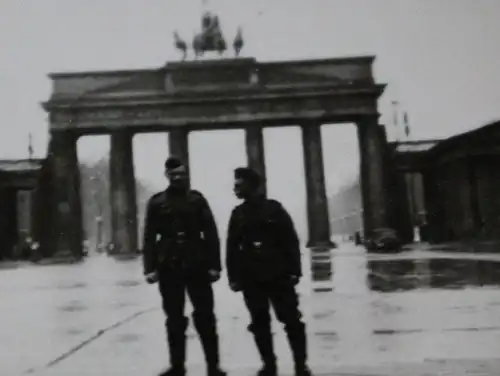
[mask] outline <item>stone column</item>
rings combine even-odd
[[[328,208],[328,202],[326,193],[323,158],[321,136],[321,125],[315,122],[310,122],[301,125],[304,160],[304,166],[306,178],[307,210],[309,230],[309,238],[307,243],[307,247],[332,247]]]
[[[53,222],[51,238],[51,246],[54,250],[53,257],[58,258],[72,258],[81,259],[83,255],[83,249],[82,210],[80,194],[80,174],[77,153],[77,141],[78,137],[74,134],[67,131],[52,131],[49,147],[49,160],[51,160],[52,174],[52,196],[51,201],[54,209],[52,218]]]
[[[388,215],[386,191],[385,178],[384,153],[384,143],[382,137],[382,132],[376,116],[362,118],[357,125],[360,155],[360,169],[362,192],[362,199],[364,210],[363,222],[365,236],[369,236],[374,229],[382,227],[388,228]]]
[[[12,200],[9,200],[8,190],[4,188],[0,185],[0,233],[3,236],[0,236],[0,260],[2,260],[6,257],[11,256],[11,248],[9,232],[9,222],[10,217],[9,212],[9,202]]]
[[[112,254],[121,255],[129,255],[137,253],[138,247],[137,211],[136,196],[136,184],[134,174],[133,156],[132,141],[133,135],[126,132],[117,132],[110,135],[111,142],[110,165],[110,188],[112,241],[113,245]]]
[[[312,277],[313,281],[326,281],[331,279],[332,268],[331,261],[331,250],[334,246],[331,240],[331,233],[328,208],[328,202],[326,193],[323,158],[321,136],[321,124],[314,122],[301,123],[304,163],[306,182],[307,208],[309,238],[307,242],[306,247],[311,249],[311,257]]]
[[[190,175],[189,154],[189,130],[182,128],[177,128],[169,131],[169,152],[171,156],[175,156],[181,159],[181,160],[185,165],[188,171],[189,176]]]
[[[439,170],[435,170],[434,166],[426,166],[423,177],[424,185],[424,190],[427,218],[427,233],[428,239],[425,240],[433,243],[442,242],[442,237],[445,232],[443,224],[444,224],[443,217],[443,203],[440,197],[439,180]]]
[[[262,126],[255,124],[256,125],[251,125],[245,128],[245,139],[247,159],[248,166],[258,172],[262,178],[263,182],[261,188],[261,192],[265,195],[267,194],[266,177],[265,155],[264,144],[263,130]]]

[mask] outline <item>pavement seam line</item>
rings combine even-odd
[[[24,374],[31,374],[42,370],[51,368],[69,357],[74,354],[81,349],[94,341],[100,337],[104,334],[146,313],[154,311],[159,309],[159,307],[152,307],[147,309],[139,311],[120,320],[104,328],[97,331],[97,333],[73,347],[69,350],[57,357],[41,367],[34,367],[27,370],[22,373]]]

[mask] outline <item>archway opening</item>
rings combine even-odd
[[[243,130],[219,130],[221,131],[195,132],[190,133],[190,162],[192,187],[201,191],[209,202],[216,221],[221,239],[224,245],[229,218],[232,210],[239,202],[233,195],[233,172],[234,168],[247,165]]]
[[[329,214],[332,237],[337,244],[354,241],[355,233],[363,233],[363,207],[361,193],[360,164],[360,153],[357,126],[351,123],[338,123],[334,124],[325,124],[322,128],[322,138],[326,187],[329,204]]]
[[[103,251],[106,244],[110,241],[111,235],[111,215],[109,201],[109,165],[110,135],[90,135],[79,137],[77,144],[77,151],[80,173],[80,195],[82,210],[83,244],[84,250],[90,253]]]

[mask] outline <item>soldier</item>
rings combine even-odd
[[[220,243],[215,222],[209,204],[200,192],[189,189],[187,169],[178,158],[170,157],[165,164],[165,172],[170,183],[167,189],[152,196],[148,202],[145,222],[143,255],[145,276],[148,283],[158,282],[166,319],[166,326],[171,365],[161,376],[185,376],[186,342],[186,332],[188,320],[184,313],[186,291],[193,305],[193,323],[199,335],[204,352],[209,376],[225,376],[225,372],[219,368],[219,342],[214,311],[214,296],[211,284],[219,280],[221,270]]]
[[[249,331],[253,333],[256,345],[264,366],[258,371],[258,376],[277,376],[277,367],[271,331],[270,305],[272,305],[278,319],[284,326],[292,352],[296,376],[310,376],[311,373],[307,365],[307,350],[305,325],[302,321],[298,297],[295,288],[301,277],[301,260],[299,240],[291,218],[282,205],[276,200],[268,199],[259,193],[260,177],[253,169],[240,167],[234,171],[235,178],[234,191],[236,196],[245,201],[232,211],[228,229],[226,256],[226,265],[231,289],[236,292],[241,291],[251,317]]]

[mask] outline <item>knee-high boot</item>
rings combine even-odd
[[[200,338],[201,343],[204,353],[207,366],[207,370],[208,376],[225,376],[226,374],[224,371],[220,369],[220,362],[219,339],[217,332],[217,329],[215,316],[211,315],[203,316],[195,314],[193,316],[193,321]]]
[[[285,325],[285,331],[286,331],[293,358],[295,365],[295,372],[296,376],[310,376],[311,373],[307,365],[307,339],[305,327],[304,323],[300,322],[296,323]]]
[[[159,376],[184,376],[186,373],[185,367],[186,353],[186,331],[188,324],[188,319],[184,317],[182,321],[167,319],[166,325],[168,345],[170,357],[170,368],[169,368]]]
[[[250,325],[248,329],[253,334],[256,345],[263,364],[263,367],[258,371],[258,376],[277,376],[277,369],[276,358],[275,354],[274,349],[273,339],[270,327],[257,327],[254,325]]]

